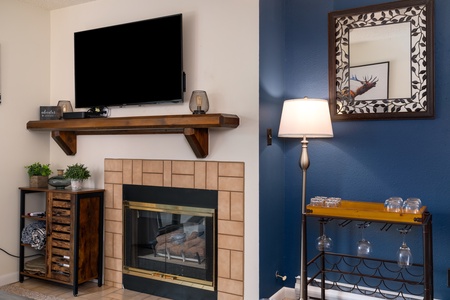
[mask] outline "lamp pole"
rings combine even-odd
[[[307,150],[308,142],[305,135],[303,138],[301,142],[302,148],[299,164],[302,171],[302,188],[301,211],[301,227],[300,264],[300,273],[301,277],[300,288],[300,300],[307,300],[307,289],[306,252],[306,220],[305,216],[306,200],[306,178],[307,170],[310,164],[309,158]]]

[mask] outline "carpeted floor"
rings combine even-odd
[[[9,293],[4,291],[0,291],[0,300],[28,300],[32,298],[29,298],[12,294]]]
[[[9,285],[1,286],[0,289],[0,300],[28,300],[32,299],[37,300],[60,300],[62,299],[51,296],[32,291],[13,285],[15,284],[11,284]]]

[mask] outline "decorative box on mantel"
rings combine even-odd
[[[40,120],[57,120],[61,119],[62,115],[61,112],[61,107],[59,106],[40,106]]]

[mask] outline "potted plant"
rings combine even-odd
[[[91,177],[90,171],[87,168],[84,164],[81,164],[77,163],[67,167],[64,174],[65,177],[71,180],[71,186],[73,190],[81,190],[83,181]]]
[[[29,183],[30,187],[32,187],[47,188],[48,184],[48,178],[49,176],[52,172],[50,168],[50,164],[42,164],[38,162],[36,162],[32,164],[25,167],[29,176],[30,181]]]

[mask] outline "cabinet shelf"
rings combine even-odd
[[[20,275],[41,279],[45,279],[45,274],[37,274],[27,271],[24,271],[20,272]]]
[[[387,212],[384,207],[384,203],[368,202],[341,200],[341,207],[324,207],[307,205],[305,214],[318,217],[327,217],[345,219],[356,219],[368,221],[375,221],[408,224],[421,224],[425,221],[424,214],[427,210],[426,206],[422,206],[418,214],[411,213],[393,212]]]
[[[21,217],[25,219],[29,219],[39,221],[46,221],[46,217],[44,216],[45,217],[34,216],[22,215]]]
[[[204,158],[208,155],[209,143],[209,128],[235,128],[239,126],[239,119],[236,115],[217,113],[215,114],[191,115],[174,115],[152,116],[101,118],[50,120],[29,121],[26,126],[28,130],[35,131],[50,131],[52,137],[67,155],[75,155],[77,151],[77,135],[117,135],[140,134],[183,134],[186,138],[197,158]]]
[[[24,243],[20,243],[20,247],[21,246],[32,248],[35,249],[30,245],[32,244]],[[38,250],[34,249],[37,251],[45,251],[45,248],[44,248],[40,250]]]

